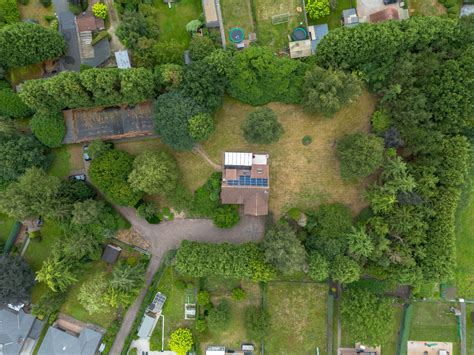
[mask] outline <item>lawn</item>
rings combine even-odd
[[[325,355],[326,351],[327,289],[327,284],[280,282],[272,282],[267,285],[266,300],[266,307],[271,317],[271,323],[268,337],[265,340],[265,352],[271,354],[315,354],[318,346],[321,353]]]
[[[292,34],[293,29],[300,25],[304,25],[305,21],[304,14],[296,11],[297,6],[303,9],[302,0],[254,0],[256,14],[257,28],[257,36],[259,44],[271,46],[277,50],[288,48],[288,35]],[[272,24],[272,16],[282,14],[289,13],[289,21],[286,23],[275,25]]]
[[[8,74],[8,78],[10,82],[13,87],[25,81],[34,79],[38,79],[42,77],[43,73],[43,63],[39,63],[26,66],[13,68],[9,70]]]
[[[413,314],[413,319],[410,327],[409,340],[418,341],[436,341],[453,342],[453,349],[455,354],[459,354],[460,345],[457,327],[457,321],[455,315],[449,311],[451,303],[418,302],[413,304],[414,311]]]
[[[73,145],[64,145],[60,148],[56,148],[52,150],[53,160],[49,169],[49,174],[55,176],[62,178],[66,177],[70,175],[71,171],[75,171],[84,169],[84,164],[82,154],[82,147],[78,143]]]
[[[270,156],[270,208],[277,216],[291,207],[306,209],[314,208],[323,202],[338,201],[348,205],[355,214],[367,205],[363,193],[366,182],[344,183],[340,176],[335,150],[336,140],[349,133],[368,131],[370,116],[374,109],[375,98],[365,91],[353,104],[347,106],[330,119],[305,113],[300,106],[272,103],[268,105],[277,114],[285,132],[279,142],[271,145],[253,145],[246,143],[242,136],[240,128],[246,117],[255,108],[226,97],[223,108],[218,111],[216,121],[216,131],[203,146],[215,163],[220,163],[224,151],[268,152]],[[306,135],[312,135],[313,143],[304,147],[301,139]]]
[[[103,312],[99,313],[89,314],[79,302],[77,298],[80,288],[84,282],[88,281],[94,277],[97,274],[101,272],[110,272],[110,268],[104,261],[96,261],[85,265],[85,270],[82,271],[77,283],[76,283],[69,289],[66,301],[61,308],[61,312],[66,314],[80,321],[87,323],[92,323],[100,326],[106,329],[113,323],[117,315],[117,310],[110,307],[105,308]]]
[[[15,219],[8,216],[4,214],[0,214],[0,244],[4,244],[7,240],[11,230],[16,221]]]
[[[336,3],[336,9],[331,9],[331,13],[324,17],[314,20],[308,18],[309,24],[328,24],[329,29],[331,30],[336,28],[341,27],[341,21],[342,11],[346,9],[352,8],[356,8],[356,0],[338,0]]]
[[[157,290],[162,293],[167,297],[162,313],[165,319],[165,349],[169,349],[168,343],[170,334],[177,328],[182,327],[193,328],[193,321],[188,321],[184,320],[184,305],[189,287],[189,292],[194,292],[195,288],[193,283],[184,284],[180,276],[176,273],[172,267],[169,267],[164,273],[158,285]],[[151,350],[162,350],[162,321],[159,321],[151,337]]]
[[[471,247],[474,243],[474,181],[474,151],[471,156],[469,173],[466,181],[458,208],[456,218],[456,235],[457,259],[456,282],[458,290],[458,296],[471,299],[474,299],[474,265],[471,260],[474,260],[474,248]]]
[[[409,10],[410,16],[414,16],[418,15],[423,16],[439,16],[447,13],[447,11],[445,7],[436,0],[409,0],[408,5],[409,3]]]
[[[38,21],[42,26],[49,27],[49,23],[45,18],[45,16],[53,16],[55,12],[53,4],[46,8],[41,4],[40,0],[29,0],[28,5],[23,5],[18,2],[18,6],[20,13],[22,19],[33,19]]]
[[[33,270],[37,271],[41,268],[43,261],[47,259],[51,252],[52,247],[56,240],[62,237],[63,231],[61,227],[58,223],[53,221],[46,220],[41,228],[41,242],[31,241],[26,252],[24,256],[28,263],[29,263]]]
[[[161,0],[156,0],[154,6],[159,10],[157,20],[160,31],[159,37],[160,41],[175,41],[187,48],[190,41],[191,37],[185,28],[186,24],[192,20],[199,18],[202,12],[201,0],[181,0],[177,2],[174,2],[171,9]]]
[[[239,28],[243,29],[246,40],[250,32],[255,32],[255,27],[251,4],[250,1],[252,0],[220,0],[220,2],[225,32],[227,43],[230,43],[229,38],[229,34],[231,29],[235,28]]]
[[[399,333],[401,328],[401,324],[403,316],[403,306],[398,304],[394,305],[394,318],[390,325],[390,332],[388,337],[382,342],[381,347],[381,353],[386,354],[397,354],[398,345],[399,337]],[[342,323],[342,330],[341,343],[342,347],[348,347],[352,348],[358,340],[353,337],[345,329],[343,321]],[[335,333],[335,337],[337,340],[336,331]]]
[[[136,155],[144,151],[152,151],[165,150],[174,156],[178,163],[180,169],[183,182],[189,189],[193,191],[202,185],[209,177],[213,171],[212,167],[205,162],[200,156],[192,152],[178,152],[172,150],[157,138],[151,138],[144,140],[116,143],[114,147],[128,152],[131,154]]]
[[[202,288],[208,291],[211,296],[211,302],[216,306],[224,300],[230,305],[230,322],[226,328],[218,331],[209,331],[199,337],[202,353],[204,353],[207,346],[214,345],[222,345],[229,349],[239,350],[242,343],[253,343],[256,347],[258,353],[259,343],[254,339],[248,339],[245,324],[245,310],[250,305],[257,306],[261,305],[261,292],[258,284],[246,281],[233,280],[229,280],[218,278],[206,278],[202,284]],[[235,300],[231,297],[233,288],[240,287],[246,291],[246,298],[243,300]]]

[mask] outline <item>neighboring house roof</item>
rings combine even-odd
[[[49,327],[49,328],[39,350],[37,355],[94,355],[96,352],[101,342],[102,336],[100,333],[84,327],[78,337],[54,327]]]
[[[202,6],[204,11],[204,15],[206,22],[206,26],[209,27],[219,27],[218,14],[217,16],[216,0],[202,0]]]
[[[388,7],[380,11],[370,14],[369,19],[371,23],[381,22],[389,20],[398,20],[399,18],[399,14],[398,10],[394,7]]]
[[[21,354],[20,353],[25,343],[26,339],[30,337],[30,333],[33,327],[36,318],[30,314],[26,314],[21,308],[18,312],[5,307],[0,307],[0,344],[4,344],[1,350],[2,354],[11,355]]]
[[[312,54],[315,54],[317,46],[321,40],[329,31],[328,25],[326,24],[322,24],[320,25],[310,26],[308,27],[308,31],[311,41],[311,46]]]
[[[152,333],[157,322],[157,318],[145,314],[142,320],[142,322],[137,334],[140,338],[147,339],[151,337]]]
[[[206,355],[225,355],[225,347],[221,346],[210,346],[206,348]]]
[[[116,59],[117,67],[120,69],[126,69],[131,68],[131,65],[129,55],[127,50],[123,50],[121,51],[116,51],[114,54]]]
[[[351,26],[355,26],[359,24],[359,20],[356,9],[355,8],[351,8],[349,9],[343,10],[342,14],[344,25],[345,26],[349,27]]]
[[[237,152],[224,152],[224,168],[221,189],[221,200],[223,204],[233,204],[244,205],[244,213],[248,215],[259,216],[268,215],[269,178],[268,154],[257,154]]]
[[[105,24],[103,19],[98,18],[94,16],[92,10],[92,6],[100,0],[89,0],[88,9],[84,12],[76,16],[76,20],[77,26],[79,32],[88,31],[95,31],[105,29]]]
[[[151,102],[146,102],[131,107],[127,106],[78,110],[67,110],[63,111],[67,131],[63,141],[64,144],[87,142],[96,139],[107,139],[112,140],[133,137],[149,136],[154,135],[154,130],[155,126],[153,116],[153,107]]]
[[[105,248],[102,256],[102,260],[110,264],[112,264],[116,262],[122,250],[120,247],[110,244],[108,244]]]
[[[464,4],[461,9],[460,16],[467,16],[471,14],[474,14],[474,5],[470,5]]]
[[[311,55],[312,54],[311,45],[311,40],[307,39],[305,40],[289,42],[290,57],[293,58],[298,58],[307,57]]]

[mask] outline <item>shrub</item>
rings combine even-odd
[[[66,129],[63,116],[61,112],[37,112],[33,117],[30,123],[30,126],[33,133],[38,139],[40,141],[47,146],[52,148],[62,146],[62,141],[66,133]]]
[[[322,17],[326,16],[330,14],[330,11],[329,0],[308,0],[306,6],[306,10],[310,17],[315,20]]]
[[[197,297],[197,304],[204,307],[210,304],[210,296],[209,292],[205,290],[200,290]]]
[[[227,301],[223,300],[218,306],[211,309],[207,318],[209,329],[215,331],[221,331],[225,330],[230,320],[230,307]]]
[[[329,275],[329,264],[326,258],[316,252],[312,252],[309,257],[309,269],[308,274],[311,279],[319,282],[323,281],[327,279]]]
[[[29,116],[33,113],[31,109],[26,105],[14,91],[8,88],[0,89],[0,116],[6,116],[12,118],[24,118]]]
[[[340,174],[344,179],[359,178],[363,178],[368,176],[374,172],[379,167],[380,167],[383,161],[384,143],[382,138],[372,135],[368,135],[361,133],[356,133],[343,137],[337,144],[337,155],[340,161]]]
[[[309,135],[305,135],[302,140],[302,144],[305,146],[307,146],[311,144],[313,140],[311,136]]]
[[[216,49],[216,48],[213,42],[209,37],[199,36],[194,36],[191,41],[189,47],[189,53],[192,60],[195,61],[202,60]]]
[[[380,110],[376,111],[372,114],[371,122],[374,132],[379,134],[384,132],[390,128],[391,120],[389,115],[386,111]]]
[[[204,141],[208,139],[215,129],[214,119],[210,114],[206,113],[201,113],[197,115],[190,118],[188,122],[188,129],[191,137],[197,141]]]
[[[170,350],[175,352],[178,355],[186,355],[189,350],[191,350],[193,343],[193,339],[191,330],[186,328],[179,328],[173,332],[170,336],[169,343]]]
[[[357,281],[360,277],[361,269],[357,262],[344,255],[337,255],[331,265],[330,275],[331,273],[331,278],[335,281],[342,283],[349,283]]]
[[[232,291],[232,298],[235,300],[243,300],[246,298],[246,294],[245,290],[239,287],[238,288],[234,288]]]
[[[263,108],[259,108],[249,114],[242,126],[243,135],[247,142],[254,144],[270,144],[278,141],[284,132],[282,125],[279,122],[276,114],[269,108],[265,107]]]
[[[216,226],[220,228],[230,228],[236,225],[240,220],[239,209],[237,205],[224,205],[217,208],[213,216],[213,221]]]
[[[40,1],[44,8],[45,7],[49,7],[51,4],[51,0],[40,0]]]
[[[196,326],[196,331],[200,333],[205,333],[208,329],[207,321],[204,319],[199,319],[196,321],[195,328]]]
[[[20,21],[20,15],[17,4],[15,0],[1,0],[0,3],[0,28],[4,25],[11,24]]]
[[[97,139],[93,141],[88,145],[88,155],[89,155],[91,159],[95,159],[99,157],[114,148],[111,142],[105,142]]]
[[[136,210],[137,216],[139,217],[147,220],[157,216],[157,215],[159,211],[155,204],[151,202],[144,202],[140,204]]]
[[[96,2],[92,7],[92,11],[95,17],[101,18],[102,19],[106,19],[108,10],[107,5],[103,4],[104,3]]]

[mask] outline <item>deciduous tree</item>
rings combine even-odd
[[[32,132],[38,139],[41,142],[45,145],[51,148],[60,147],[62,144],[63,139],[66,133],[66,129],[62,112],[47,111],[49,112],[40,111],[35,114],[30,122],[30,127]]]
[[[169,346],[171,351],[173,351],[178,355],[186,355],[188,351],[190,351],[192,347],[193,343],[193,338],[191,330],[186,328],[178,328],[170,335]]]
[[[2,271],[0,274],[0,304],[6,305],[11,304],[16,305],[27,302],[31,299],[31,290],[34,284],[34,273],[25,261],[21,258],[17,256],[2,255],[0,258],[0,267]]]
[[[331,268],[330,275],[332,279],[338,282],[345,284],[357,281],[360,277],[361,269],[357,262],[346,256],[342,255],[339,255],[334,258],[334,260],[331,264]]]
[[[242,126],[243,135],[247,142],[254,144],[268,144],[277,142],[283,134],[284,130],[281,124],[279,123],[277,115],[269,108],[265,107],[263,108],[258,108],[249,114]]]
[[[90,315],[94,314],[107,312],[109,310],[106,295],[108,284],[104,273],[97,273],[94,277],[87,281],[83,283],[79,290],[78,296],[77,297],[80,303],[86,310]]]
[[[41,269],[37,272],[36,276],[36,280],[42,282],[46,283],[51,290],[55,292],[64,292],[74,283],[78,281],[72,269],[73,266],[66,260],[61,260],[54,257],[50,257],[44,261]]]

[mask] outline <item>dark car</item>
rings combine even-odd
[[[86,181],[86,175],[84,174],[75,174],[77,175],[73,175],[69,176],[69,179],[74,180],[82,181]]]
[[[398,2],[398,0],[383,0],[383,3],[386,5],[393,4]]]
[[[91,157],[89,156],[88,149],[89,148],[88,145],[84,145],[83,148],[83,159],[86,161],[91,161]]]

